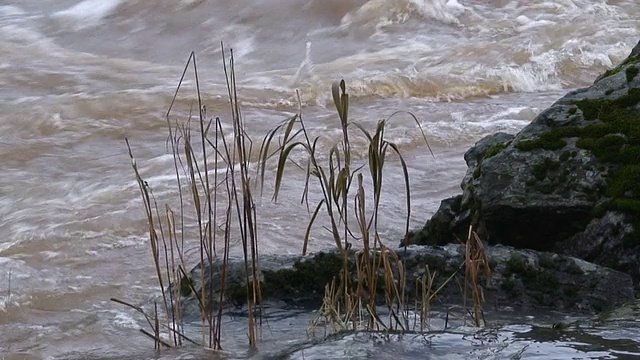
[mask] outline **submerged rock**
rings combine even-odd
[[[570,92],[536,117],[532,122],[516,135],[494,134],[481,140],[464,155],[469,168],[461,186],[464,194],[443,201],[439,210],[409,241],[416,244],[442,245],[457,240],[471,224],[482,238],[493,244],[505,244],[513,247],[555,252],[574,256],[628,273],[633,277],[636,286],[640,289],[640,76],[640,42],[621,65],[603,74],[591,87]]]
[[[529,250],[520,250],[501,245],[486,248],[492,277],[481,281],[486,306],[501,308],[506,306],[525,309],[544,308],[596,312],[619,305],[633,298],[633,284],[630,275],[567,256]],[[305,258],[294,256],[270,256],[261,261],[260,277],[263,302],[302,306],[307,305],[316,308],[320,306],[326,285],[341,274],[343,260],[337,252],[322,252]],[[433,303],[448,306],[463,305],[465,293],[461,284],[465,284],[464,246],[450,244],[445,246],[410,246],[396,253],[404,268],[406,277],[405,290],[409,304],[414,304],[416,299],[420,300],[420,290],[416,285],[428,272],[435,275],[431,290],[440,289]],[[212,265],[198,266],[191,271],[189,281],[196,295],[202,292],[202,282],[198,280],[204,277],[206,288],[213,288],[213,299],[205,302],[209,311],[217,308],[221,281],[221,264],[215,261]],[[244,262],[232,260],[228,268],[226,304],[230,306],[241,306],[246,301],[247,287]],[[183,315],[197,317],[200,313],[199,303],[191,290],[182,293]],[[354,251],[349,256],[350,272],[355,280]],[[380,305],[384,303],[383,295],[384,287],[381,281],[377,295]],[[393,270],[397,279],[401,269],[395,265]]]

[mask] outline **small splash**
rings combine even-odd
[[[306,44],[305,58],[301,63],[292,78],[290,82],[290,86],[293,87],[300,86],[303,82],[307,82],[310,80],[318,79],[315,75],[315,66],[311,58],[312,42],[308,41]]]
[[[114,318],[114,323],[116,326],[131,329],[137,329],[140,327],[135,320],[135,319],[128,314],[123,312],[117,312]]]
[[[352,28],[364,28],[374,29],[379,32],[384,27],[396,24],[403,24],[414,18],[438,22],[447,25],[461,26],[464,23],[459,19],[468,13],[473,13],[471,9],[459,3],[455,0],[397,0],[393,1],[381,0],[370,0],[359,8],[346,14],[343,18],[341,24],[341,28],[345,29]]]
[[[423,17],[441,22],[448,25],[454,25],[458,26],[463,25],[459,19],[465,12],[470,10],[468,8],[462,5],[455,0],[411,0],[410,2]]]

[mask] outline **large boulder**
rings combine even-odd
[[[640,75],[640,42],[623,63],[600,76],[591,87],[570,92],[536,117],[532,122],[516,135],[496,134],[481,140],[464,155],[469,169],[462,183],[463,195],[443,201],[439,210],[409,241],[421,244],[442,244],[457,240],[470,225],[491,244],[506,244],[514,247],[556,252],[571,255],[625,272],[632,276],[636,285],[640,285]]]

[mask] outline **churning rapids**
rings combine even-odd
[[[633,0],[161,0],[3,0],[0,11],[0,359],[153,358],[153,343],[137,331],[145,323],[128,309],[108,301],[113,296],[143,304],[158,294],[147,241],[145,216],[123,138],[129,138],[144,176],[163,201],[175,200],[172,157],[166,153],[166,112],[190,50],[196,51],[207,113],[228,118],[220,45],[233,48],[244,116],[255,140],[299,108],[295,90],[300,90],[303,113],[311,132],[321,132],[328,142],[341,138],[329,89],[332,81],[345,78],[351,98],[352,119],[369,127],[398,110],[410,110],[421,122],[436,158],[430,156],[411,117],[398,115],[391,123],[386,135],[399,144],[410,166],[413,202],[412,227],[421,226],[443,198],[456,193],[466,168],[461,154],[478,139],[496,131],[515,133],[569,89],[589,85],[600,73],[625,58],[640,37],[640,6]],[[564,321],[564,314],[551,319],[497,314],[494,327],[481,331],[464,327],[399,346],[398,339],[370,342],[354,334],[319,345],[305,345],[306,316],[293,313],[271,321],[265,337],[272,339],[256,353],[247,352],[244,333],[229,320],[230,344],[221,358],[267,357],[288,352],[283,358],[397,358],[400,351],[408,358],[622,358],[633,355],[640,333],[632,311],[612,321],[593,323],[591,327],[554,335],[535,325]],[[274,206],[268,193],[258,202],[262,253],[299,253],[308,213],[299,203],[301,183],[293,177]],[[389,164],[391,176],[383,201],[382,231],[391,246],[403,235],[403,219],[392,216],[404,210],[403,186],[393,188],[394,164]],[[178,111],[186,117],[194,98],[192,80],[178,101]],[[160,355],[183,359],[207,355],[191,348]],[[318,231],[311,245],[314,250],[331,247],[331,240]]]

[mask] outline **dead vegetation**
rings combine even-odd
[[[327,230],[342,258],[342,269],[325,288],[325,295],[318,317],[310,322],[311,334],[316,334],[319,326],[324,326],[325,333],[349,330],[382,331],[428,331],[431,303],[438,293],[456,274],[449,277],[445,284],[434,284],[435,275],[425,263],[425,273],[415,284],[419,295],[410,300],[406,290],[408,280],[405,265],[394,250],[385,245],[378,231],[378,226],[385,165],[390,158],[400,163],[403,174],[406,203],[406,225],[403,231],[408,235],[411,210],[410,182],[406,164],[398,145],[384,137],[389,122],[396,114],[378,122],[373,132],[349,118],[349,98],[344,81],[335,82],[331,90],[342,135],[342,140],[323,151],[319,136],[313,136],[303,120],[302,109],[266,134],[259,149],[257,169],[253,183],[250,166],[253,143],[247,133],[238,100],[232,51],[230,58],[224,60],[233,134],[225,134],[221,118],[208,118],[200,94],[196,56],[191,54],[174,95],[174,102],[190,68],[193,72],[196,86],[197,108],[185,121],[173,118],[173,102],[167,111],[168,147],[173,155],[174,171],[179,200],[177,207],[158,204],[151,187],[140,175],[132,147],[127,139],[127,146],[147,217],[150,249],[162,297],[151,313],[122,300],[112,299],[143,314],[151,330],[140,330],[155,341],[156,348],[181,346],[186,341],[213,349],[222,349],[222,317],[228,289],[229,253],[232,237],[240,237],[246,278],[247,332],[250,346],[257,347],[260,331],[262,294],[260,278],[258,216],[253,196],[256,183],[261,188],[265,184],[266,164],[276,164],[273,199],[277,202],[281,186],[286,181],[285,168],[292,165],[304,170],[306,182],[302,194],[302,202],[309,210],[310,217],[301,246],[302,253],[306,255],[312,230],[320,212],[328,221]],[[464,307],[466,312],[467,290],[471,292],[473,321],[477,326],[481,325],[483,296],[480,277],[490,277],[490,271],[482,243],[470,229],[464,266]],[[199,341],[185,336],[181,289],[196,296],[200,308],[202,332]],[[185,238],[188,233],[197,235],[199,262],[210,266],[201,266],[199,293],[191,281],[185,253]],[[352,140],[355,136],[367,143],[366,159],[353,160]],[[221,264],[219,287],[205,286],[214,275],[203,270],[214,271],[214,263]],[[309,193],[318,189],[322,199],[312,207],[309,203]],[[431,151],[419,121],[412,113],[405,113],[414,119],[427,148]],[[295,162],[293,154],[302,155],[303,163]],[[349,262],[355,263],[355,271],[350,270]]]

